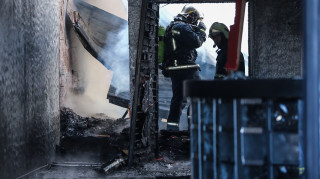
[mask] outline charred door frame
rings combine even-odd
[[[151,1],[145,0],[135,1],[137,0],[129,0],[129,33],[130,57],[130,86],[134,88],[131,90],[132,98],[130,134],[129,155],[128,164],[131,165],[135,162],[138,162],[149,159],[155,155],[158,156],[158,145],[157,147],[158,130],[158,69],[156,61],[158,39],[157,38],[157,27],[159,19],[159,8],[157,4]],[[131,17],[137,15],[135,13],[139,13],[140,17]],[[138,30],[135,26],[139,23]],[[138,39],[135,38],[138,34]],[[132,34],[130,30],[134,31]]]
[[[129,166],[136,162],[144,160],[154,156],[158,156],[159,151],[158,146],[158,93],[159,95],[158,86],[158,40],[157,36],[158,32],[159,16],[159,4],[169,4],[204,3],[234,3],[236,0],[138,0],[128,0],[129,10],[129,29],[135,31],[132,35],[129,31],[130,59],[130,82],[132,98],[131,101],[131,113],[129,155],[128,162]],[[140,10],[140,15],[133,23],[130,20],[135,18],[130,13],[135,14],[131,10]],[[131,42],[130,44],[130,39],[133,41],[134,35],[138,36],[137,42]],[[134,27],[139,20],[139,27],[136,31]]]

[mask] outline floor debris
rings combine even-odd
[[[46,168],[32,174],[29,178],[121,178],[190,178],[191,173],[190,150],[190,146],[189,131],[172,132],[168,131],[160,131],[159,140],[160,154],[159,158],[148,161],[142,161],[131,167],[126,166],[126,159],[128,156],[128,149],[130,132],[129,129],[129,118],[124,119],[120,118],[116,120],[108,119],[84,118],[75,114],[69,109],[63,109],[61,112],[61,141],[59,146],[57,146],[56,158],[50,169]]]

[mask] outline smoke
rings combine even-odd
[[[82,45],[80,41],[73,31],[71,31],[72,60],[72,88],[67,92],[66,97],[64,101],[64,107],[70,108],[76,113],[82,116],[90,117],[92,116],[102,118],[112,118],[116,119],[122,116],[126,109],[119,107],[109,103],[107,99],[107,96],[111,81],[111,80],[114,75],[112,71],[108,70],[88,52]]]
[[[107,66],[110,66],[110,68],[113,72],[113,76],[111,84],[113,86],[116,88],[116,94],[119,94],[121,92],[125,92],[129,91],[129,48],[128,29],[128,25],[126,22],[124,25],[120,27],[120,30],[116,33],[108,33],[107,38],[108,39],[105,47],[103,51],[105,57],[106,57],[103,63]],[[115,37],[113,36],[116,35]]]
[[[110,85],[116,88],[115,94],[118,95],[122,92],[129,92],[129,44],[128,29],[128,25],[127,21],[124,21],[117,30],[108,31],[106,37],[106,44],[102,51],[98,54],[103,58],[102,63],[109,69],[113,72],[113,77]],[[128,0],[121,0],[122,4],[126,10],[126,13],[128,10]],[[109,25],[115,25],[116,23]]]
[[[111,70],[113,71],[113,76],[111,84],[113,86],[116,88],[116,95],[122,92],[128,92],[129,90],[129,50],[128,27],[128,23],[126,22],[115,31],[111,31],[107,32],[106,45],[99,55],[103,57],[103,61],[102,63]]]

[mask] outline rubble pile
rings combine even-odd
[[[119,131],[121,131],[125,128],[129,127],[129,122],[127,118],[120,118],[116,120],[105,118],[107,119],[103,119],[92,117],[82,117],[74,113],[71,109],[67,108],[63,108],[60,112],[60,121],[61,137],[76,137],[76,136],[80,137],[80,136],[84,137],[102,135],[109,135]]]
[[[127,150],[129,141],[129,138],[124,136],[120,133],[125,128],[129,126],[129,118],[120,118],[116,120],[112,119],[105,118],[87,117],[83,117],[78,115],[68,108],[63,108],[60,112],[60,128],[61,132],[60,137],[60,144],[57,148],[57,158],[58,162],[100,162],[104,163],[117,157],[123,153],[123,150]]]
[[[144,176],[153,177],[157,176],[174,177],[190,178],[191,173],[190,158],[190,137],[188,131],[171,132],[165,131],[167,130],[160,131],[159,140],[159,156],[153,160],[140,162],[131,167],[127,167],[128,148],[130,132],[129,129],[129,118],[120,118],[116,120],[106,118],[104,119],[93,117],[82,117],[74,113],[71,109],[63,108],[60,115],[61,135],[60,145],[57,152],[58,156],[56,161],[60,164],[76,162],[83,164],[83,162],[90,163],[102,163],[101,167],[95,167],[94,171],[97,171],[97,175],[103,173],[115,177],[138,176]]]

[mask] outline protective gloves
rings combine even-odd
[[[202,22],[201,21],[198,25],[198,28],[202,31],[206,31],[206,27],[204,23]]]
[[[200,34],[201,37],[203,42],[207,41],[206,40],[206,35],[205,30],[206,32],[206,27],[204,23],[202,22],[201,21],[198,25],[198,27]]]

